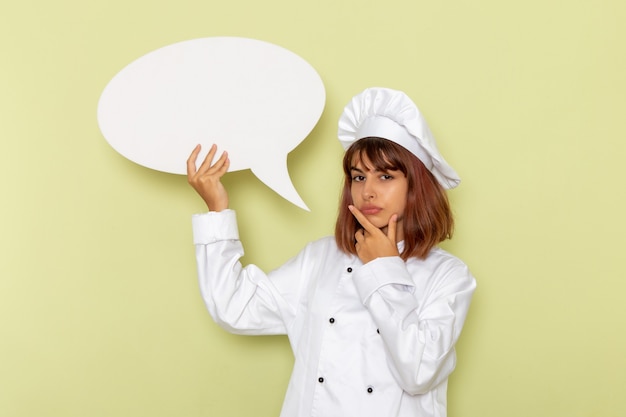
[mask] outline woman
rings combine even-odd
[[[298,255],[276,270],[266,274],[254,265],[242,266],[239,261],[243,251],[238,235],[234,211],[228,209],[228,196],[220,181],[230,164],[225,152],[213,163],[217,150],[214,145],[202,164],[196,170],[197,146],[188,160],[188,181],[208,205],[210,212],[192,217],[201,290],[209,312],[217,323],[229,332],[251,335],[287,334],[296,359],[281,413],[283,417],[316,416],[377,416],[446,416],[447,379],[455,366],[454,346],[460,334],[475,286],[475,281],[464,263],[436,245],[452,235],[453,219],[445,190],[459,184],[459,178],[438,152],[432,135],[414,103],[401,91],[371,87],[355,97],[344,110],[339,122],[339,139],[347,150],[343,160],[345,179],[334,237],[328,237],[308,244]]]

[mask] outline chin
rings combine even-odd
[[[388,225],[388,223],[383,221],[378,221],[374,219],[368,219],[373,225],[380,229],[386,228]]]

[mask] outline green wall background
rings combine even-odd
[[[336,140],[336,122],[344,104],[365,87],[376,85],[403,89],[419,103],[439,141],[441,150],[464,180],[450,195],[459,221],[455,239],[444,246],[468,262],[480,282],[459,348],[459,365],[449,384],[450,417],[609,417],[626,415],[626,302],[626,265],[622,258],[626,245],[625,146],[626,72],[626,3],[618,0],[438,1],[409,0],[229,1],[127,1],[4,1],[0,6],[0,177],[2,182],[0,213],[0,416],[277,416],[293,361],[284,337],[237,337],[221,331],[205,312],[197,287],[189,216],[204,208],[184,179],[137,166],[116,153],[101,136],[96,121],[97,100],[107,82],[129,62],[161,46],[198,37],[229,35],[262,39],[290,49],[314,65],[326,84],[328,102],[317,128],[287,159],[293,182],[312,212],[305,212],[282,199],[246,171],[229,174],[226,179],[247,250],[246,260],[267,269],[280,265],[308,241],[332,233],[339,186],[341,149]]]

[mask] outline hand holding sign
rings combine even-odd
[[[221,211],[228,208],[228,204],[229,200],[228,195],[221,181],[221,177],[227,172],[230,163],[227,152],[223,152],[214,164],[213,161],[217,151],[216,144],[211,147],[205,159],[198,169],[197,164],[197,157],[201,150],[201,146],[199,145],[194,149],[187,162],[187,174],[189,183],[206,203],[210,211]]]
[[[311,131],[321,116],[325,100],[324,86],[318,74],[309,64],[288,50],[265,42],[244,38],[216,37],[190,40],[163,47],[132,62],[112,79],[102,93],[98,107],[98,121],[103,135],[114,149],[127,158],[141,165],[161,171],[183,175],[187,173],[186,160],[198,142],[204,146],[197,161],[203,161],[212,143],[229,152],[230,172],[249,168],[263,182],[289,201],[302,208],[307,208],[292,184],[287,170],[286,157]]]

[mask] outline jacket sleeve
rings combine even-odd
[[[444,381],[454,369],[456,362],[454,346],[460,334],[476,284],[467,267],[459,260],[451,256],[442,260],[436,265],[417,270],[418,276],[412,278],[404,261],[398,257],[379,258],[366,264],[355,273],[354,281],[362,301],[369,311],[378,327],[388,353],[388,364],[398,383],[407,393],[414,395],[426,393]],[[416,286],[416,279],[427,284]]]
[[[225,210],[221,212],[212,212],[194,215],[192,219],[199,283],[202,296],[209,312],[217,324],[226,330],[235,334],[259,335],[286,334],[288,324],[294,314],[294,298],[300,290],[296,287],[298,282],[296,261],[290,262],[271,278],[255,265],[242,266],[240,259],[244,253],[238,234],[235,211]]]

